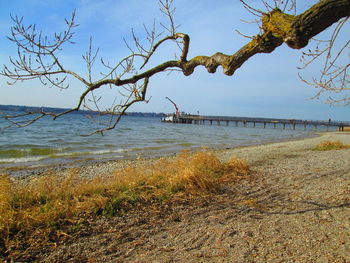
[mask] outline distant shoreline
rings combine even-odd
[[[24,112],[26,111],[31,112],[43,111],[46,112],[59,113],[64,112],[68,110],[70,110],[70,108],[66,108],[46,107],[29,106],[13,105],[0,105],[0,113],[3,111]],[[160,118],[165,115],[165,113],[145,112],[129,112],[124,115],[126,116],[147,117],[156,117]],[[107,114],[111,114],[109,113],[103,112],[99,112],[88,110],[80,110],[72,112],[69,114],[89,114],[87,115],[96,114],[100,114],[102,115]]]
[[[35,106],[11,105],[0,105],[0,115],[2,111],[17,111],[22,112],[26,111],[30,112],[41,111],[45,111],[55,113],[59,113],[72,109],[70,108],[63,108],[51,107],[41,106],[43,107]],[[306,121],[306,120],[318,122],[322,121],[326,123],[330,120],[317,120],[294,118],[290,118],[272,117],[274,116],[268,117],[242,116],[212,115],[205,115],[205,117],[222,117],[227,118],[225,117],[250,120],[253,119],[262,121],[267,120],[265,121],[270,121],[274,120],[279,121],[288,121],[292,120],[297,121]],[[147,117],[155,117],[160,118],[170,113],[163,112],[126,112],[124,116]],[[112,114],[104,111],[99,112],[99,111],[86,110],[80,109],[80,110],[72,112],[68,114]],[[342,122],[346,124],[350,125],[350,120],[332,120],[332,122]],[[113,113],[117,115],[119,113]]]

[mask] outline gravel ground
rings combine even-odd
[[[160,206],[137,207],[123,216],[111,218],[101,218],[84,226],[84,233],[57,245],[56,249],[40,254],[37,262],[198,262],[330,262],[350,262],[350,149],[319,152],[310,150],[321,141],[330,140],[339,140],[350,145],[350,133],[341,133],[336,132],[323,134],[319,137],[222,151],[218,151],[218,155],[223,161],[235,156],[247,160],[252,168],[251,176],[237,184],[225,186],[221,194],[198,198],[173,200]],[[95,164],[81,168],[81,173],[91,177],[97,174],[106,174],[115,169],[130,164],[126,161]],[[141,162],[132,162],[136,165]]]

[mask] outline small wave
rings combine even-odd
[[[177,141],[176,139],[159,139],[155,140],[155,143],[163,144],[168,143],[173,143]]]
[[[53,143],[64,142],[64,140],[62,139],[52,139],[48,140],[49,143]]]
[[[80,151],[72,152],[58,152],[51,151],[51,154],[36,156],[31,156],[28,154],[25,156],[18,156],[6,158],[0,158],[0,163],[19,163],[36,162],[41,161],[45,159],[47,160],[52,159],[64,159],[84,157],[89,156],[93,156],[93,160],[94,159],[104,158],[103,155],[107,155],[116,154],[128,151],[129,150],[123,149],[118,149],[114,150],[110,149],[108,150],[83,151],[79,152]],[[30,149],[29,149],[24,152],[31,152]],[[119,156],[117,157],[123,157],[121,156],[117,155]],[[100,156],[102,157],[97,157]]]
[[[139,152],[152,151],[163,150],[169,148],[168,146],[161,145],[159,146],[149,146],[141,147],[137,147],[130,149],[130,151],[135,152]]]
[[[186,147],[194,146],[195,144],[187,142],[182,143],[178,144],[179,146]]]
[[[130,128],[120,128],[115,131],[120,132],[127,131],[131,131],[134,129]]]
[[[31,162],[35,162],[48,158],[46,157],[22,157],[20,158],[8,158],[0,159],[0,163],[22,163]]]
[[[119,153],[127,151],[127,150],[122,149],[118,149],[114,150],[108,149],[110,150],[99,150],[91,151],[73,152],[63,152],[55,154],[50,155],[50,158],[70,157],[74,157],[92,155],[103,155],[108,154]]]
[[[62,151],[62,149],[46,148],[28,148],[26,149],[14,149],[0,150],[0,156],[5,157],[14,158],[30,156],[36,155],[41,156],[43,156],[57,153],[61,151]]]
[[[119,153],[127,151],[126,149],[117,149],[115,150],[100,150],[89,152],[92,154],[104,154],[115,153]]]

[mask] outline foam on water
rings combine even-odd
[[[15,164],[20,163],[37,162],[41,160],[46,159],[46,157],[21,157],[17,158],[0,158],[0,163],[17,163]]]

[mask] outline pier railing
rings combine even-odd
[[[175,116],[175,115],[167,119],[165,118],[161,121],[167,122],[189,124],[199,124],[203,125],[207,124],[212,125],[224,125],[228,126],[233,123],[236,127],[240,126],[247,127],[248,124],[251,127],[260,127],[265,128],[269,127],[278,128],[282,127],[283,129],[290,128],[294,130],[298,127],[304,127],[305,131],[310,126],[316,128],[321,127],[326,128],[327,131],[330,128],[336,128],[340,131],[344,131],[345,127],[350,127],[350,123],[346,122],[319,121],[298,120],[294,119],[274,119],[252,118],[233,117],[219,116],[207,116],[195,115],[183,114],[185,115]]]

